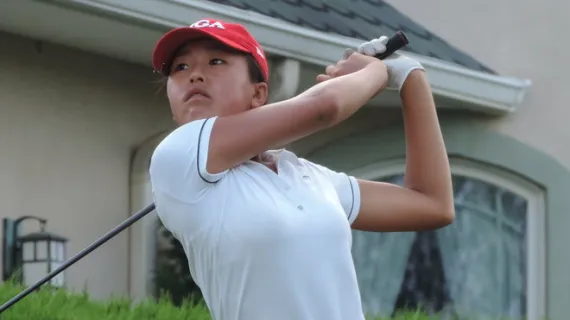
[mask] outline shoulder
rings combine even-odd
[[[359,189],[358,182],[356,178],[348,173],[342,171],[338,171],[317,163],[311,161],[303,158],[299,158],[299,163],[301,163],[305,169],[310,171],[314,175],[323,180],[325,180],[330,183],[336,188],[338,192],[346,192],[350,191],[351,195],[354,191]]]
[[[211,127],[215,120],[215,118],[209,118],[205,119],[195,120],[178,127],[170,133],[158,144],[153,153],[153,158],[160,157],[166,152],[179,150],[180,147],[196,146],[198,144],[200,135],[206,130]]]
[[[168,190],[172,193],[180,194],[186,193],[190,190],[196,191],[213,183],[220,178],[222,174],[214,175],[209,174],[205,169],[205,165],[207,158],[209,136],[214,122],[217,118],[208,118],[190,122],[175,129],[160,142],[155,149],[150,159],[149,170],[152,185],[155,190]]]
[[[336,172],[322,165],[305,158],[297,156],[296,154],[290,151],[285,150],[282,154],[282,156],[286,157],[287,161],[291,163],[299,170],[321,181],[325,181],[329,182],[336,183],[339,178],[339,174]]]
[[[299,164],[307,170],[310,170],[313,174],[317,174],[321,176],[328,177],[331,173],[332,171],[328,168],[305,158],[297,157]]]
[[[215,121],[216,117],[209,118],[197,120],[187,123],[175,129],[160,142],[154,150],[150,160],[150,166],[149,168],[151,172],[172,166],[182,165],[198,155],[198,150],[207,148],[208,139],[204,139],[201,137],[208,137]]]

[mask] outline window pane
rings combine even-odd
[[[412,308],[422,305],[431,311],[447,311],[466,316],[480,315],[503,316],[519,319],[524,316],[526,307],[526,231],[527,200],[505,189],[474,178],[454,175],[453,179],[457,218],[452,225],[432,232],[412,233],[392,233],[380,234],[355,231],[353,251],[365,312],[382,315],[389,315],[404,305]],[[403,175],[393,175],[380,180],[403,185]]]
[[[379,314],[389,314],[392,310],[396,302],[397,297],[401,287],[411,246],[414,239],[414,233],[378,233],[354,231],[352,253],[357,272],[362,301],[366,313]]]

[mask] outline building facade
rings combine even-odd
[[[270,56],[272,100],[285,99],[310,87],[323,67],[339,58],[345,47],[358,45],[363,39],[403,29],[411,39],[409,52],[425,65],[440,112],[440,118],[453,168],[457,215],[455,224],[433,232],[373,234],[355,231],[353,250],[366,311],[388,315],[407,301],[426,302],[436,310],[448,304],[462,314],[483,313],[535,319],[545,315],[550,319],[563,319],[570,283],[564,274],[570,259],[565,228],[569,226],[570,154],[561,147],[570,132],[563,123],[566,110],[561,49],[542,36],[546,21],[563,26],[564,3],[503,5],[491,12],[480,2],[450,3],[440,0],[447,18],[435,6],[400,0],[392,6],[382,2],[360,8],[361,18],[346,14],[351,20],[334,21],[331,13],[350,10],[331,0],[328,11],[299,3],[282,11],[301,16],[295,26],[283,16],[274,17],[259,1],[248,0],[258,11],[241,11],[248,1],[154,0],[145,2],[109,0],[91,1],[40,1],[4,0],[0,16],[0,102],[3,153],[0,157],[4,179],[0,180],[5,216],[37,215],[48,219],[48,229],[69,238],[68,256],[75,254],[152,201],[147,169],[152,149],[173,126],[166,99],[150,67],[151,48],[165,30],[209,16],[244,23],[260,41]],[[405,161],[403,127],[396,93],[389,92],[378,97],[345,123],[290,145],[290,149],[311,160],[360,177],[400,183]],[[67,286],[74,291],[86,288],[98,300],[118,295],[141,299],[153,293],[157,240],[155,213],[150,214],[67,270]],[[338,27],[332,32],[324,32],[327,23]],[[308,10],[314,10],[310,19],[301,17]]]

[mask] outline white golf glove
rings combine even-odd
[[[416,69],[424,70],[423,66],[417,61],[401,54],[395,52],[383,60],[387,68],[388,74],[388,88],[397,89],[400,91],[404,83],[410,72]],[[383,52],[386,50],[386,44],[389,38],[385,36],[381,36],[381,37],[361,44],[358,49],[359,53],[370,56],[374,56]]]

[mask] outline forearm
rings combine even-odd
[[[387,73],[383,71],[384,66],[380,62],[368,64],[368,66],[357,72],[331,80],[338,80],[333,82],[329,89],[335,97],[336,105],[338,109],[337,121],[339,122],[344,120],[353,114],[363,106],[381,90],[386,86],[387,80]]]
[[[334,110],[334,118],[331,125],[335,125],[347,119],[364,105],[380,91],[385,88],[387,81],[387,75],[385,71],[385,66],[380,61],[371,63],[359,71],[342,76],[329,79],[314,86],[303,93],[298,97],[313,95],[321,96],[325,100],[330,102],[331,106]]]
[[[405,186],[423,194],[431,199],[444,209],[453,211],[453,195],[450,168],[446,150],[443,139],[431,90],[423,70],[414,70],[408,77],[402,88],[401,93],[406,141],[406,161]]]

